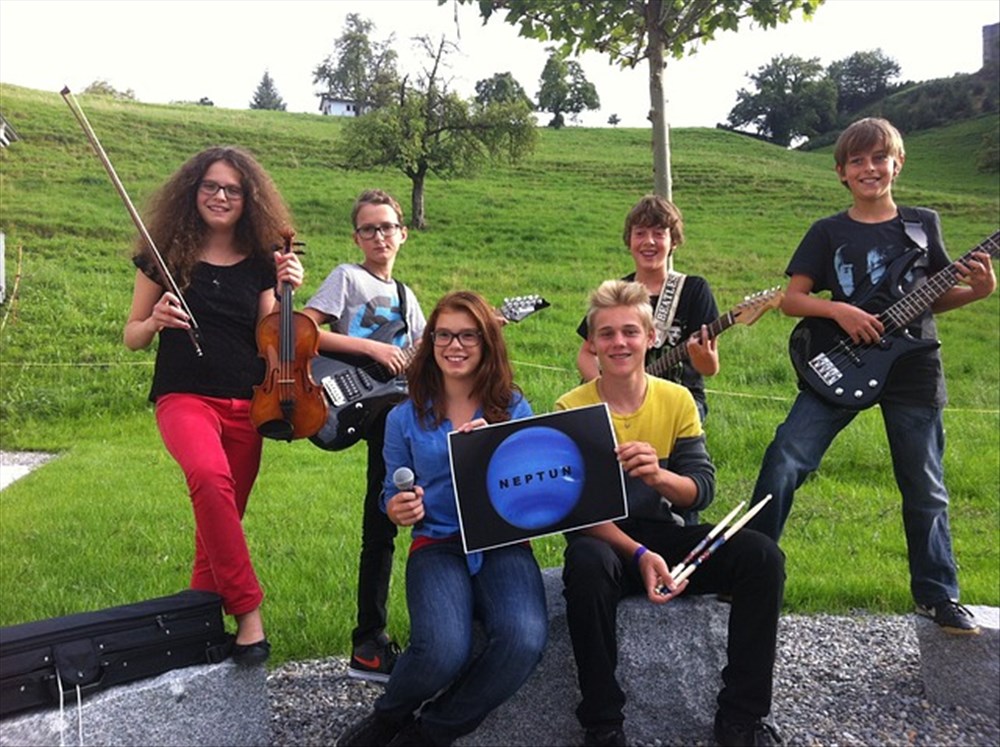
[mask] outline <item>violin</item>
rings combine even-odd
[[[283,280],[280,291],[280,309],[262,318],[257,326],[256,335],[259,356],[266,361],[266,372],[262,383],[254,388],[250,409],[250,419],[259,433],[266,438],[289,441],[314,436],[327,421],[327,405],[320,387],[315,384],[311,372],[311,360],[318,355],[319,329],[315,321],[304,313],[293,311],[292,304],[293,289],[290,283]],[[292,252],[294,232],[289,229],[283,236],[285,254]]]

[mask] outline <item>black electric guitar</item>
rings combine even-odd
[[[707,330],[710,340],[736,324],[753,325],[766,311],[780,307],[784,292],[781,288],[775,287],[746,297],[744,301],[734,307],[725,314],[707,325]],[[690,357],[684,340],[683,342],[669,349],[660,357],[645,367],[648,374],[673,380],[679,380],[679,371],[674,370]]]
[[[369,358],[352,356],[337,356],[322,354],[312,359],[311,366],[312,377],[322,389],[328,405],[326,423],[310,439],[315,445],[327,450],[335,451],[347,448],[363,437],[368,419],[383,408],[401,401],[408,394],[405,373],[394,376],[387,368]],[[507,322],[518,322],[536,312],[551,305],[537,294],[506,299],[497,311]],[[379,329],[371,339],[389,343],[403,327],[403,322],[395,322]],[[404,349],[407,366],[416,352],[415,345]]]
[[[882,281],[857,305],[878,317],[884,328],[883,337],[875,344],[854,343],[836,322],[825,318],[808,317],[799,322],[792,332],[789,342],[790,357],[797,374],[809,389],[829,404],[853,410],[867,409],[878,401],[891,370],[898,361],[906,356],[940,346],[940,341],[915,339],[904,327],[931,306],[938,298],[957,283],[960,275],[954,263],[936,273],[924,283],[904,295],[901,289],[902,279],[920,253],[914,251],[897,260],[889,269]],[[974,252],[985,252],[995,259],[1000,255],[1000,230],[958,260],[965,263]]]

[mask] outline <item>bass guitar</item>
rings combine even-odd
[[[311,373],[321,387],[328,406],[326,423],[309,439],[317,446],[326,450],[337,451],[351,446],[363,437],[367,423],[373,414],[404,399],[408,393],[405,372],[395,376],[382,365],[366,358],[320,354],[312,360]],[[536,294],[506,299],[497,312],[508,322],[519,322],[534,313],[549,306],[549,302]],[[402,321],[381,327],[371,338],[388,343],[402,329]],[[416,351],[415,345],[404,349],[407,364],[411,361]]]
[[[779,307],[785,293],[782,289],[775,287],[746,297],[744,301],[732,308],[726,313],[707,325],[707,330],[710,340],[736,324],[753,325],[766,311]],[[648,374],[673,380],[680,378],[677,370],[682,363],[690,358],[686,344],[682,343],[670,348],[660,357],[645,367]]]
[[[923,340],[915,338],[906,330],[906,325],[928,309],[943,294],[957,283],[960,276],[955,264],[964,262],[977,252],[985,252],[995,259],[1000,255],[1000,230],[961,257],[958,261],[939,271],[918,287],[903,295],[901,288],[902,279],[920,253],[910,252],[891,266],[883,279],[858,306],[876,315],[884,327],[883,337],[875,344],[854,343],[836,322],[825,318],[806,317],[792,331],[789,342],[789,352],[793,366],[800,379],[812,392],[831,405],[854,410],[865,410],[879,400],[891,370],[899,360],[913,354],[940,346],[939,340]],[[886,308],[886,297],[893,302]]]

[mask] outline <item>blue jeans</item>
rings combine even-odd
[[[416,711],[427,701],[420,713],[422,728],[435,743],[448,744],[475,729],[485,717],[517,691],[540,661],[547,637],[548,623],[544,588],[540,570],[528,545],[514,545],[485,551],[481,570],[471,576],[460,541],[432,543],[411,553],[407,562],[406,583],[411,630],[409,644],[396,663],[383,695],[375,703],[376,714],[396,720]],[[474,647],[473,620],[481,622],[485,636],[484,645]]]
[[[901,493],[904,530],[907,542],[911,592],[917,603],[932,604],[947,599],[957,600],[959,596],[956,566],[953,555],[948,514],[949,497],[943,481],[944,431],[940,408],[883,402],[880,406],[890,449],[895,478]],[[773,499],[749,525],[777,540],[790,512],[795,492],[809,474],[817,469],[827,449],[837,434],[853,420],[858,412],[829,406],[813,394],[803,390],[797,397],[784,423],[777,428],[774,439],[766,451],[753,495],[752,504],[759,503],[769,492]]]

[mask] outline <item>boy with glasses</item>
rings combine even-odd
[[[342,263],[330,273],[303,311],[320,325],[329,324],[330,331],[320,332],[319,350],[341,356],[358,356],[377,362],[394,375],[402,374],[408,362],[412,345],[421,337],[426,321],[414,292],[392,276],[395,260],[407,236],[400,204],[383,190],[367,190],[357,198],[352,211],[353,239],[365,257],[361,263]],[[367,484],[363,511],[362,540],[357,593],[357,624],[352,633],[352,655],[347,673],[352,677],[377,682],[387,681],[400,650],[386,633],[388,593],[397,528],[379,507],[385,471],[382,449],[387,408],[370,415],[364,434],[367,444]]]

